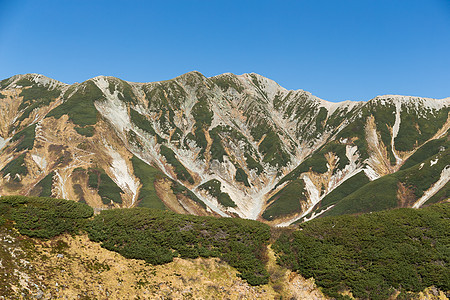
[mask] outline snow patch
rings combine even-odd
[[[125,130],[129,130],[131,126],[130,125],[131,122],[128,113],[126,105],[118,98],[118,92],[116,89],[112,95],[109,90],[109,83],[105,77],[101,76],[93,79],[95,83],[101,90],[105,96],[106,100],[104,101],[98,101],[94,103],[95,107],[99,111],[101,115],[111,122],[122,134]]]
[[[413,105],[417,110],[421,106],[430,109],[435,110],[439,110],[446,107],[450,106],[450,97],[442,99],[427,98],[410,96],[396,95],[381,95],[383,96],[378,96],[372,99],[373,100],[383,104],[387,103],[385,102],[404,104],[408,104],[408,106]]]
[[[314,212],[313,213],[311,216],[312,217],[306,218],[302,221],[305,222],[306,222],[311,220],[321,215],[335,206],[336,205],[332,205],[328,207],[327,208],[322,210],[319,212],[318,213]]]
[[[395,151],[394,141],[398,134],[400,126],[401,120],[400,116],[401,114],[401,102],[397,101],[395,104],[396,109],[395,114],[395,122],[392,129],[391,149],[393,154],[396,159],[396,164],[399,165],[402,161],[402,160],[397,154],[396,149]]]
[[[5,139],[1,137],[0,138],[0,150],[3,149],[10,139],[10,138]]]
[[[55,187],[58,192],[59,192],[59,196],[63,199],[68,199],[68,196],[65,189],[66,182],[67,180],[67,176],[62,176],[59,171],[60,170],[56,170],[54,171],[57,178],[57,182]]]
[[[31,154],[31,156],[33,160],[38,166],[41,170],[45,170],[47,166],[47,163],[46,158],[36,154]]]
[[[435,165],[438,161],[438,158],[434,159],[436,160],[431,160],[430,162],[430,166],[431,166]]]
[[[371,181],[375,180],[381,177],[371,166],[368,165],[363,169],[365,174],[369,179]]]
[[[328,116],[331,116],[337,109],[346,107],[349,111],[355,107],[355,106],[360,104],[362,102],[356,101],[352,101],[348,100],[340,102],[332,102],[321,99],[317,97],[313,96],[314,98],[318,100],[319,104],[319,107],[323,107],[327,109],[328,113]]]
[[[447,165],[442,171],[439,180],[432,185],[428,190],[424,192],[423,196],[417,201],[416,201],[412,207],[415,208],[419,208],[437,192],[442,188],[449,182],[450,178],[450,165]]]
[[[310,211],[320,200],[320,192],[306,173],[302,177],[305,183],[305,188],[309,196],[310,204]]]
[[[109,145],[105,145],[108,152],[112,159],[112,164],[111,162],[110,170],[113,174],[115,178],[115,183],[124,191],[132,194],[132,202],[130,206],[131,207],[133,206],[136,200],[137,196],[137,192],[139,185],[139,181],[135,180],[128,168],[128,166],[124,158]]]

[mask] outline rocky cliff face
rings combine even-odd
[[[273,81],[256,74],[224,74],[208,78],[197,72],[191,72],[171,80],[151,83],[133,83],[110,77],[99,76],[81,83],[69,85],[35,74],[19,75],[0,81],[0,195],[15,194],[49,196],[83,201],[97,209],[140,206],[166,208],[181,213],[229,216],[266,220],[276,224],[285,225],[323,215],[372,211],[400,206],[420,206],[448,200],[449,160],[448,139],[450,98],[440,100],[401,96],[379,96],[367,102],[327,102],[301,90],[293,91],[286,90]]]

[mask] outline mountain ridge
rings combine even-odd
[[[396,94],[384,94],[378,95],[367,100],[353,100],[331,101],[315,96],[310,92],[306,90],[302,89],[287,89],[282,86],[273,80],[269,78],[254,72],[246,73],[239,75],[229,72],[227,72],[212,76],[208,77],[204,76],[201,72],[194,70],[180,75],[170,79],[161,80],[157,81],[139,82],[124,80],[123,81],[133,84],[141,84],[143,85],[153,83],[161,83],[170,81],[181,77],[186,75],[193,74],[199,74],[204,77],[208,79],[225,76],[230,76],[242,77],[248,75],[255,75],[265,79],[274,83],[283,89],[287,91],[298,92],[304,92],[316,98],[331,104],[337,103],[358,102],[367,102],[375,99],[390,98],[401,98],[433,100],[445,101],[448,106],[450,101],[450,97],[441,98],[437,98],[417,96],[410,95]],[[33,76],[37,78],[42,78],[46,80],[57,82],[58,84],[70,86],[76,84],[82,83],[97,78],[105,78],[118,79],[120,78],[110,75],[98,75],[87,79],[81,82],[75,82],[71,84],[56,80],[43,74],[37,73],[27,73],[23,74],[18,74],[8,78],[4,79],[5,80],[16,78],[23,79],[21,78]]]
[[[362,171],[370,182],[397,172],[406,160],[428,142],[445,138],[450,125],[448,109],[450,98],[436,99],[394,95],[378,96],[366,102],[358,101],[328,102],[302,90],[287,90],[272,80],[253,73],[238,75],[226,73],[207,78],[194,70],[170,80],[146,83],[135,83],[108,76],[98,76],[70,86],[39,74],[16,75],[0,82],[0,92],[3,101],[0,111],[5,112],[0,124],[3,147],[0,154],[1,194],[19,193],[27,195],[36,189],[44,175],[50,176],[50,195],[77,200],[85,199],[92,206],[99,208],[140,206],[144,200],[154,203],[162,201],[166,207],[181,213],[214,214],[266,220],[282,224],[305,217],[332,191]],[[149,182],[144,172],[139,179],[134,170],[140,169],[138,160],[162,173]],[[156,192],[158,200],[142,195],[143,189]],[[115,188],[116,194],[108,196],[102,183]],[[444,170],[446,165],[436,164],[436,172]],[[97,185],[92,182],[98,176]]]

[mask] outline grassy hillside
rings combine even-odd
[[[300,225],[300,230],[280,237],[273,246],[278,255],[278,262],[283,265],[299,272],[307,278],[314,277],[318,286],[322,287],[324,293],[332,297],[343,298],[340,293],[348,289],[356,298],[371,299],[387,299],[397,291],[401,292],[400,299],[409,299],[416,293],[430,286],[434,286],[444,291],[450,291],[450,221],[450,204],[441,204],[418,210],[412,209],[398,209],[370,214],[351,216],[328,217],[311,221]]]

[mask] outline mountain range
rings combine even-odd
[[[36,74],[17,75],[0,81],[0,195],[50,196],[83,202],[98,210],[139,206],[166,209],[185,214],[227,216],[261,220],[273,225],[284,226],[324,216],[371,212],[399,207],[421,207],[440,202],[448,202],[449,196],[450,160],[449,156],[450,98],[437,99],[392,95],[378,96],[368,101],[327,102],[303,90],[287,90],[271,80],[257,74],[236,75],[228,73],[208,78],[197,72],[191,72],[170,80],[150,83],[134,83],[111,77],[101,76],[70,85]]]

